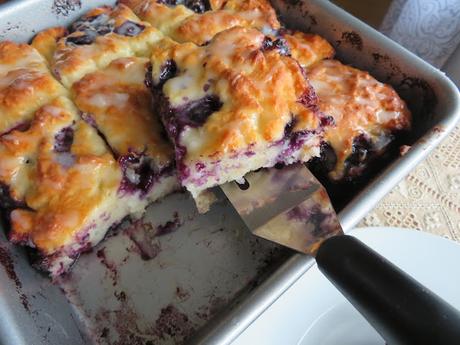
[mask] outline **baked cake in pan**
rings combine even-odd
[[[320,112],[315,94],[298,62],[287,55],[287,51],[282,43],[278,44],[257,30],[237,27],[218,33],[206,46],[199,47],[192,43],[179,44],[169,39],[159,41],[152,51],[152,79],[147,81],[151,87],[155,101],[170,139],[174,142],[179,181],[198,199],[200,193],[213,186],[242,178],[247,172],[279,163],[289,164],[300,161],[305,162],[318,155],[323,128],[331,123],[331,119]]]
[[[318,97],[320,110],[334,118],[335,126],[326,128],[322,147],[321,159],[314,162],[334,181],[340,181],[351,180],[361,175],[368,165],[375,158],[382,155],[395,138],[398,133],[410,130],[411,124],[411,115],[405,103],[391,86],[379,82],[368,73],[343,64],[336,60],[324,60],[314,65],[308,72],[309,79],[315,90]]]
[[[119,192],[129,207],[130,213],[142,214],[148,202],[152,202],[178,188],[178,184],[174,168],[174,152],[172,146],[165,138],[164,130],[160,122],[159,117],[155,115],[151,94],[144,82],[149,59],[145,58],[130,57],[114,60],[107,68],[87,75],[72,86],[72,96],[84,119],[95,128],[106,141],[117,160],[123,174]]]
[[[61,28],[52,28],[39,33],[34,39],[32,43],[42,54],[50,59],[50,64],[55,77],[67,87],[71,87],[74,82],[79,80],[86,74],[105,67],[116,58],[134,56],[149,56],[151,48],[162,35],[159,31],[146,22],[142,22],[127,6],[120,5],[114,8],[106,6],[93,9],[71,25],[68,34]]]
[[[210,41],[217,33],[236,26],[257,28],[267,33],[277,31],[280,27],[275,11],[267,0],[241,0],[213,1],[201,0],[179,1],[135,0],[121,0],[120,2],[129,6],[141,19],[146,21],[169,37],[179,42],[192,42],[198,45],[203,45]]]
[[[359,176],[372,160],[384,152],[399,133],[410,129],[411,117],[405,104],[391,87],[379,82],[366,73],[333,60],[335,50],[321,36],[282,29],[274,11],[267,0],[192,0],[188,1],[122,0],[117,7],[100,7],[90,11],[67,29],[61,27],[51,28],[38,34],[30,45],[0,41],[0,204],[11,226],[9,237],[13,241],[36,249],[41,267],[56,276],[66,272],[81,252],[88,250],[102,239],[109,229],[128,217],[140,217],[148,204],[184,186],[192,193],[200,210],[205,212],[209,200],[205,198],[208,188],[233,180],[240,180],[248,172],[282,163],[311,162],[334,181],[347,181]]]
[[[66,95],[67,91],[52,76],[47,66],[46,60],[33,48],[26,44],[19,44],[7,41],[0,42],[0,135],[26,124],[32,118],[34,113],[38,108],[61,95]]]

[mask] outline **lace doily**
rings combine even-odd
[[[362,220],[359,226],[385,226],[410,228],[422,230],[454,240],[460,241],[460,124],[439,147],[408,176],[382,200],[374,210]]]

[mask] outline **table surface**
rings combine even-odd
[[[382,226],[401,227],[417,229],[445,237],[460,242],[460,126],[457,126],[444,142],[421,163],[383,199],[373,211],[362,220],[359,226]]]

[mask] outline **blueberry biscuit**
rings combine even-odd
[[[322,148],[321,166],[328,172],[329,178],[335,181],[352,179],[360,175],[373,159],[381,155],[395,138],[398,133],[410,130],[411,122],[411,115],[405,103],[398,95],[392,87],[376,80],[368,73],[343,64],[336,60],[324,60],[313,66],[308,73],[309,79],[315,90],[319,100],[319,109],[334,118],[335,126],[326,128]]]
[[[142,214],[146,205],[177,189],[178,185],[174,169],[174,152],[171,145],[165,137],[159,118],[155,112],[150,92],[144,83],[145,76],[150,59],[131,57],[114,60],[107,68],[87,75],[81,80],[73,85],[72,92],[75,103],[82,113],[82,117],[102,135],[111,149],[119,164],[123,174],[119,192],[129,207],[131,213]]]
[[[112,8],[107,6],[93,9],[71,25],[69,29],[69,33],[62,36],[62,31],[55,28],[49,29],[39,34],[32,43],[44,56],[51,57],[50,64],[54,74],[66,87],[70,87],[75,82],[79,80],[86,74],[105,67],[112,61],[118,58],[133,56],[149,56],[152,45],[162,37],[161,33],[149,24],[140,20],[129,8],[123,5]]]
[[[102,239],[110,226],[121,221],[127,214],[126,208],[119,202],[118,191],[122,178],[121,171],[103,141],[92,127],[79,119],[77,110],[69,99],[60,97],[38,109],[26,130],[14,130],[0,137],[0,182],[5,197],[5,191],[9,192],[9,202],[1,202],[9,208],[8,216],[10,224],[9,238],[13,241],[36,249],[40,258],[39,265],[53,276],[61,274],[66,271],[82,251],[87,250]]]
[[[179,180],[201,204],[199,198],[200,193],[213,186],[243,177],[247,172],[279,163],[288,164],[299,161],[307,161],[311,158],[319,155],[321,136],[324,126],[330,125],[330,119],[319,111],[315,94],[298,62],[287,55],[283,45],[273,44],[273,40],[254,29],[236,27],[217,34],[207,46],[199,47],[191,43],[179,44],[169,39],[162,40],[153,48],[151,80],[146,80],[150,86],[168,135],[174,143]]]

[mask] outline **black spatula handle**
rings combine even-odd
[[[370,323],[390,345],[409,344],[426,345],[460,345],[460,312],[363,243],[354,237],[345,235],[329,238],[320,246],[316,258],[319,268],[326,276]]]

